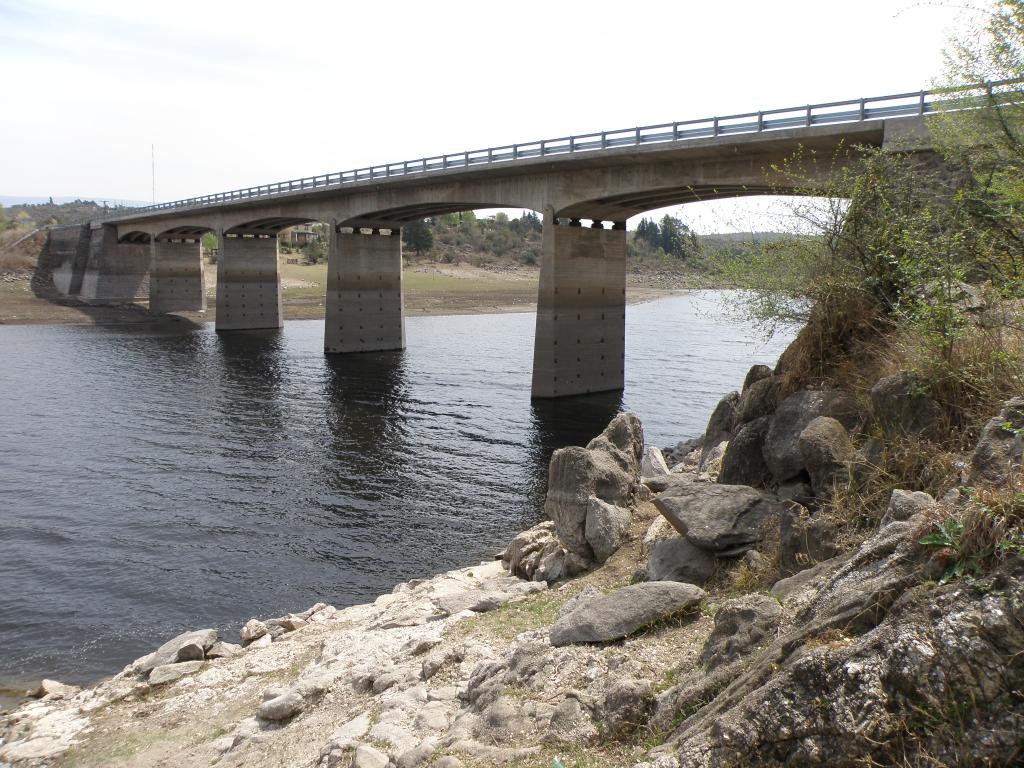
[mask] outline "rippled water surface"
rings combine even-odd
[[[628,308],[627,381],[624,394],[530,403],[533,314],[410,318],[405,352],[332,357],[322,355],[322,321],[289,321],[282,332],[215,335],[211,327],[185,326],[174,332],[132,327],[0,326],[0,681],[23,682],[44,676],[84,683],[114,671],[179,631],[212,625],[231,635],[249,616],[274,616],[324,600],[340,606],[371,599],[397,582],[488,558],[520,530],[540,521],[547,462],[554,447],[587,442],[620,408],[635,410],[643,420],[648,442],[664,446],[700,433],[721,393],[737,387],[752,362],[774,362],[785,340],[761,343],[752,330],[721,315],[729,294],[705,291]]]

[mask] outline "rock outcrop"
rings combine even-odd
[[[1024,398],[1016,398],[1005,403],[999,414],[992,418],[985,426],[971,458],[970,469],[970,482],[987,485],[1006,485],[1011,475],[1019,471],[1024,453]]]
[[[602,434],[590,442],[586,448],[573,446],[555,451],[550,462],[548,488],[545,504],[545,513],[553,522],[559,539],[566,550],[587,561],[594,561],[596,557],[593,546],[586,536],[588,514],[591,510],[604,508],[591,504],[592,498],[609,505],[626,508],[631,504],[635,486],[639,483],[643,444],[642,426],[634,414],[623,413],[616,416]]]

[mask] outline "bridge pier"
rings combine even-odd
[[[326,354],[405,349],[405,340],[401,230],[397,225],[392,229],[364,229],[334,226],[332,230],[328,261],[324,349]]]
[[[200,238],[171,238],[157,239],[153,246],[153,262],[150,275],[150,311],[154,313],[169,313],[181,311],[205,311],[207,306]]]
[[[216,331],[281,328],[283,324],[280,276],[278,257],[277,237],[273,234],[248,234],[226,233],[221,237],[221,247],[217,265]]]
[[[551,398],[622,389],[624,385],[626,238],[625,222],[616,222],[608,230],[599,222],[585,229],[577,219],[557,221],[549,210],[544,215],[542,257],[535,339],[532,397]]]

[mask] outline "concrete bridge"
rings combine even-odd
[[[889,147],[910,151],[930,151],[924,118],[937,109],[936,95],[923,92],[595,133],[428,158],[290,181],[123,211],[83,228],[59,229],[51,232],[51,258],[57,289],[90,302],[133,300],[148,277],[150,310],[159,313],[206,309],[200,239],[206,231],[218,234],[216,329],[223,332],[283,326],[277,232],[306,221],[330,224],[324,349],[329,355],[405,348],[401,229],[408,222],[440,214],[486,208],[530,208],[543,216],[543,242],[535,342],[532,396],[556,397],[623,388],[625,332],[626,219],[650,209],[690,202],[751,195],[801,192],[848,158],[854,147]],[[798,179],[771,169],[799,152],[804,156]]]

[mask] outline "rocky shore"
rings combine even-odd
[[[1024,560],[1013,552],[979,580],[946,578],[951,554],[922,544],[944,513],[971,503],[964,486],[999,488],[1019,466],[1024,445],[1024,399],[1009,402],[992,420],[943,498],[896,488],[880,523],[854,539],[828,513],[828,497],[852,482],[886,445],[863,437],[868,424],[901,436],[930,429],[928,404],[899,377],[877,383],[868,408],[841,390],[802,390],[782,396],[783,379],[761,365],[715,409],[704,437],[663,450],[645,444],[638,418],[622,413],[587,446],[556,450],[550,466],[545,522],[522,532],[496,560],[401,584],[372,603],[339,609],[321,603],[293,615],[246,622],[236,645],[209,629],[184,633],[86,691],[45,680],[33,701],[0,718],[0,766],[307,766],[321,768],[446,768],[492,766],[667,768],[732,765],[827,765],[948,764],[1011,765],[1024,754]]]

